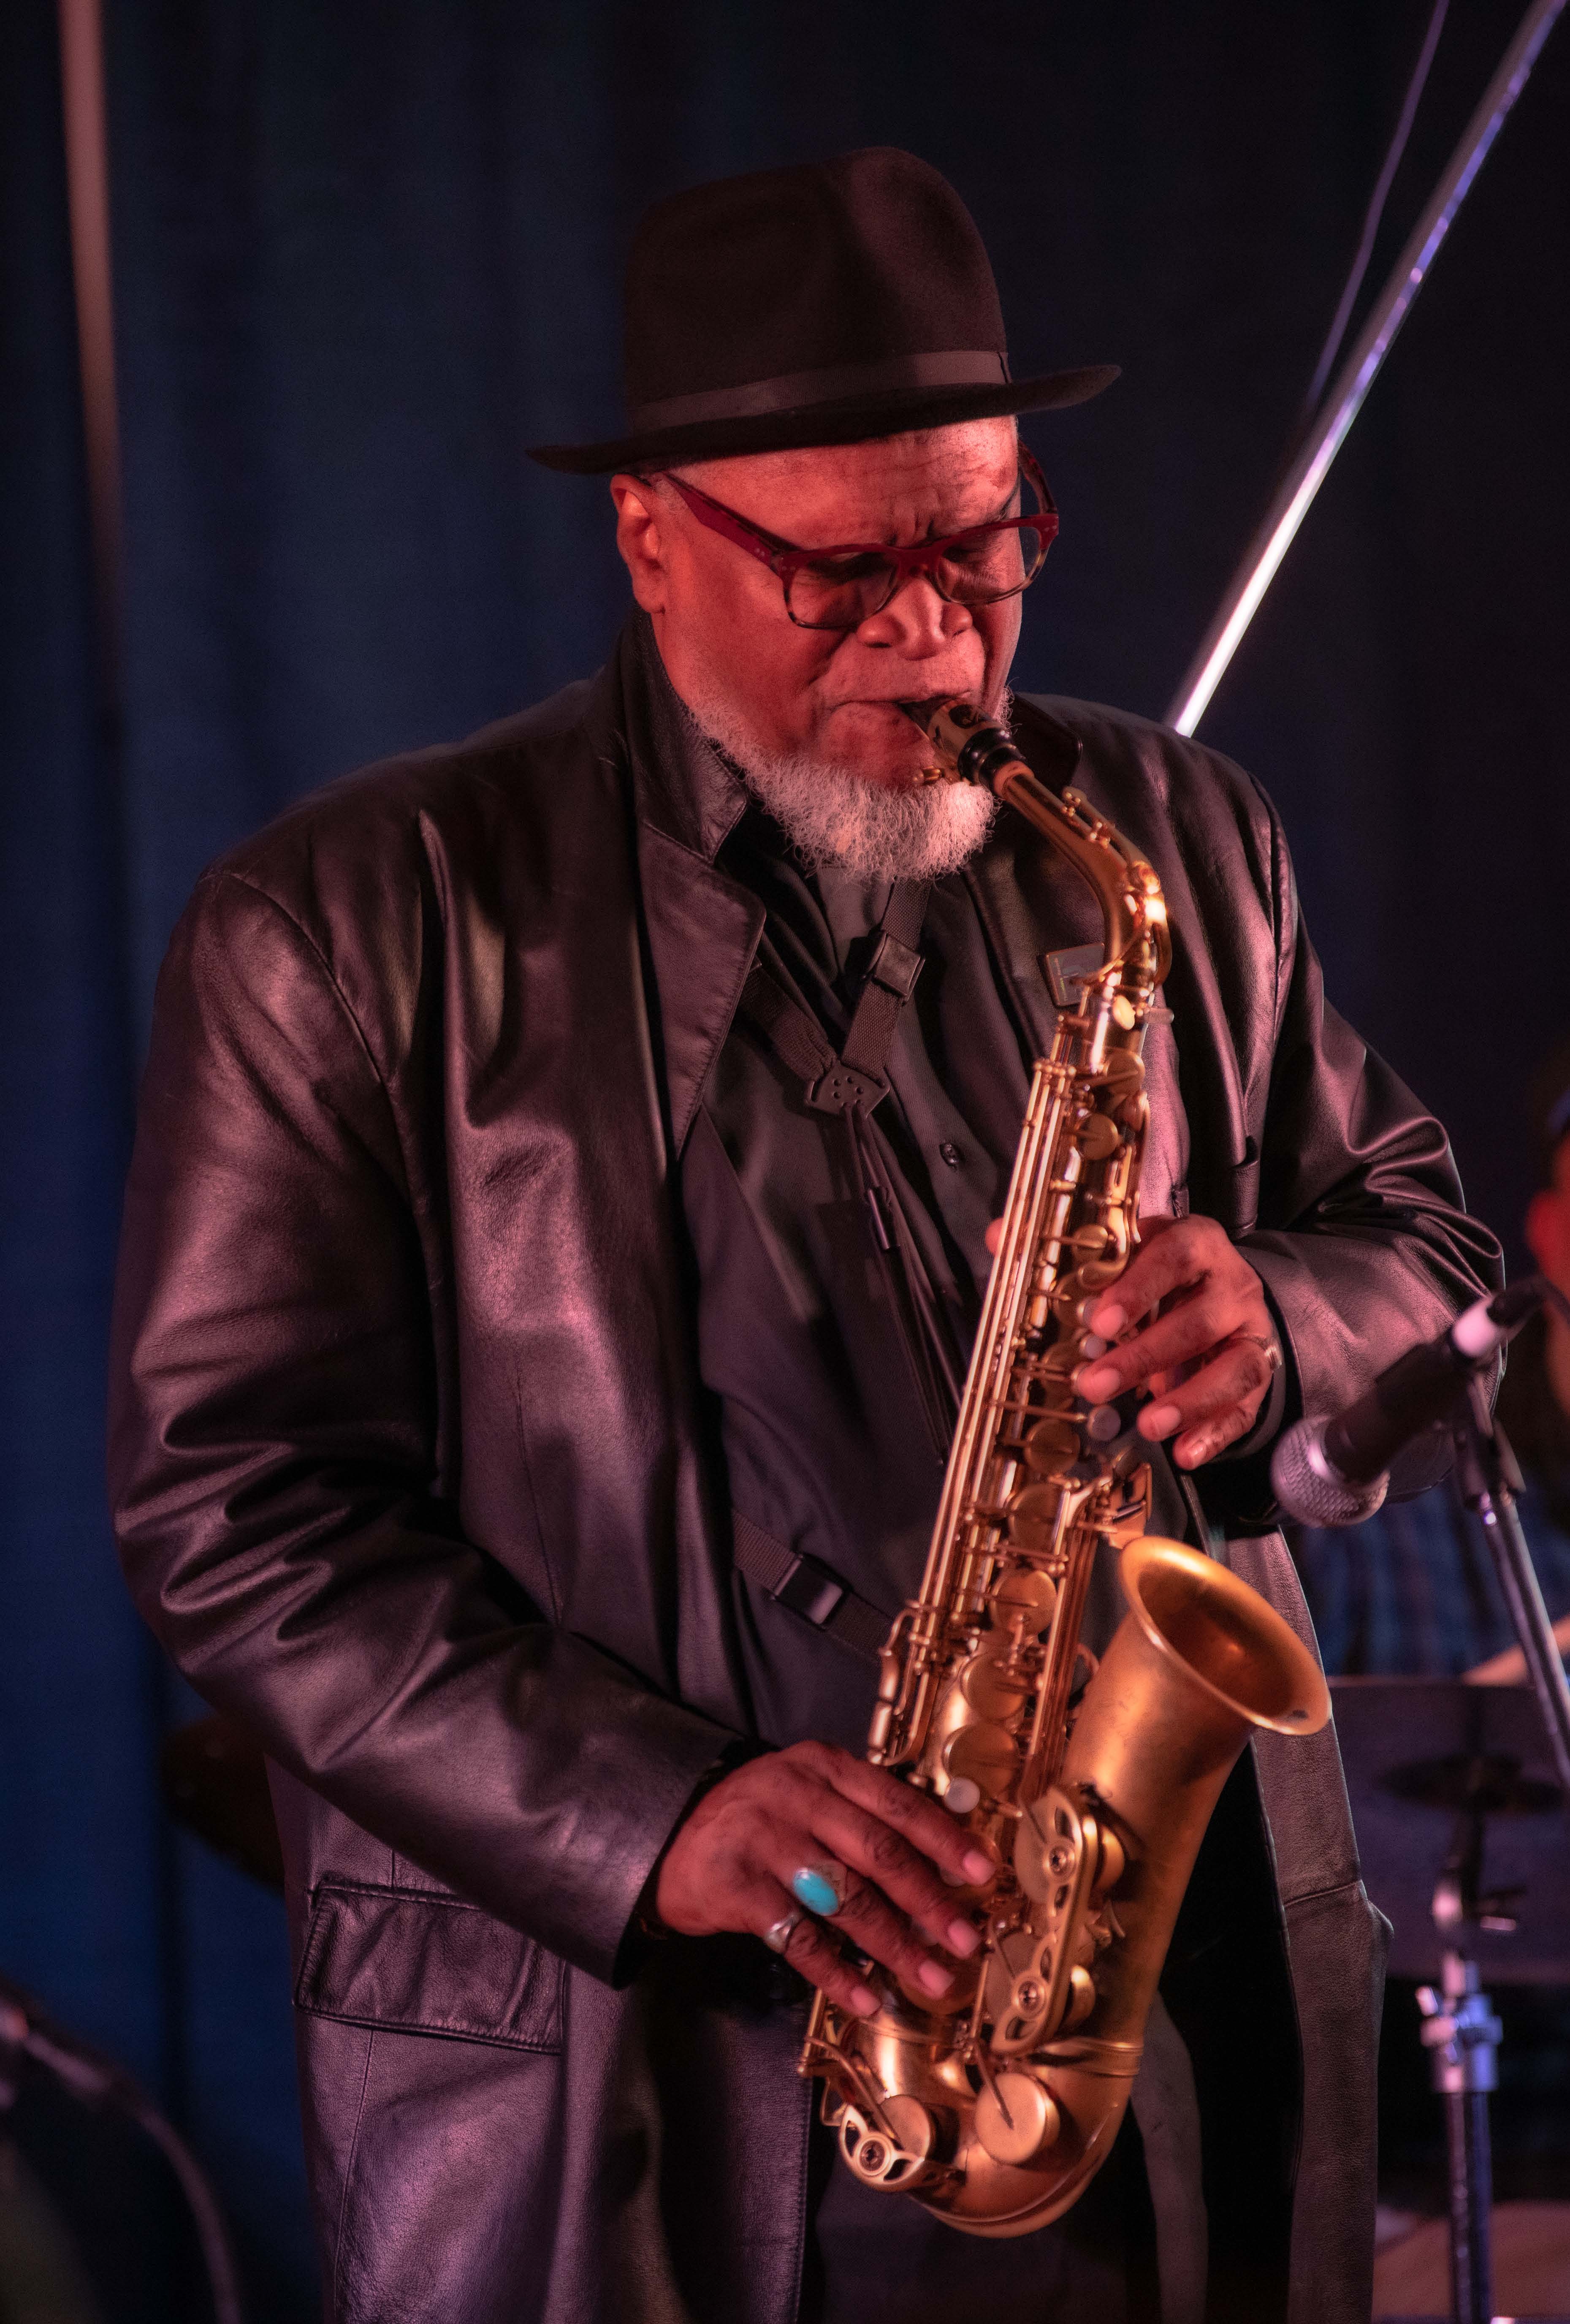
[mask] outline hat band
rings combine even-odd
[[[1006,384],[1010,376],[1005,355],[997,349],[914,353],[881,361],[813,369],[721,390],[657,401],[630,408],[629,418],[633,433],[774,413],[862,395],[873,395],[905,388],[924,389],[959,385]]]

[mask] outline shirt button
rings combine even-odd
[[[959,1169],[961,1166],[963,1157],[958,1147],[952,1141],[944,1141],[940,1145],[939,1151],[941,1158],[950,1168]]]

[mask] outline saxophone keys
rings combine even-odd
[[[988,1642],[1002,1645],[1006,1652],[1009,1641],[989,1632],[981,1649],[972,1655],[961,1673],[960,1684],[965,1700],[985,1721],[1006,1721],[1015,1716],[1024,1701],[1028,1687],[1024,1678],[1012,1673],[1000,1656],[984,1650]]]
[[[950,1778],[970,1779],[978,1784],[984,1797],[995,1796],[1011,1784],[1018,1769],[1019,1751],[1015,1738],[1005,1728],[987,1720],[964,1727],[950,1738],[942,1748],[943,1764]]]
[[[1074,1131],[1074,1142],[1081,1155],[1088,1160],[1094,1162],[1108,1159],[1122,1145],[1124,1134],[1116,1122],[1106,1112],[1090,1111]]]
[[[1104,1821],[1098,1821],[1099,1858],[1092,1883],[1092,1896],[1098,1903],[1116,1887],[1126,1868],[1126,1852],[1121,1840]]]
[[[1077,1964],[1070,1971],[1069,2003],[1059,2032],[1066,2034],[1082,2024],[1094,2008],[1097,1998],[1096,1987],[1088,1969]]]
[[[1015,1834],[1014,1869],[1024,1894],[1038,1904],[1052,1904],[1060,1914],[1079,1884],[1079,1877],[1087,1838],[1094,1838],[1067,1799],[1054,1788],[1044,1800],[1031,1804]]]
[[[931,2176],[928,2167],[935,2143],[935,2126],[929,2111],[914,2096],[901,2094],[883,2095],[877,2111],[881,2120],[870,2118],[854,2105],[847,2106],[838,2126],[841,2149],[851,2170],[864,2183],[882,2189],[913,2190]]]
[[[1096,1074],[1097,1083],[1104,1085],[1107,1093],[1106,1102],[1110,1110],[1116,1111],[1119,1106],[1142,1094],[1146,1074],[1142,1058],[1131,1049],[1119,1048],[1109,1051]]]
[[[1049,1575],[1033,1567],[1016,1565],[1004,1576],[997,1587],[995,1602],[1008,1624],[1016,1622],[1024,1636],[1041,1637],[1051,1625],[1058,1600],[1058,1586]]]
[[[1056,2140],[1060,2127],[1060,2110],[1048,2090],[1033,2074],[1011,2070],[993,2077],[977,2099],[974,2118],[975,2135],[993,2161],[1019,2167],[1025,2166]]]
[[[1108,1259],[1087,1259],[1077,1268],[1073,1278],[1077,1290],[1081,1296],[1098,1295],[1119,1278],[1126,1267],[1128,1253],[1125,1250],[1117,1250]]]
[[[1079,1456],[1078,1433],[1073,1419],[1067,1416],[1052,1416],[1034,1423],[1024,1441],[1023,1451],[1025,1464],[1037,1477],[1051,1477],[1065,1464],[1074,1462]]]
[[[1024,1485],[1010,1499],[1007,1506],[1007,1526],[1010,1541],[1024,1552],[1039,1555],[1051,1554],[1057,1545],[1061,1516],[1061,1497],[1056,1484],[1044,1481]],[[1049,1420],[1038,1423],[1030,1436],[1033,1444],[1038,1431],[1065,1425],[1070,1431],[1074,1449],[1067,1457],[1078,1457],[1077,1434],[1071,1423],[1062,1424]]]

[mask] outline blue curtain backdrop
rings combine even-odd
[[[107,0],[113,198],[128,528],[124,730],[106,738],[96,721],[53,10],[14,0],[0,14],[0,695],[4,783],[0,1416],[0,1963],[157,2089],[216,2173],[243,2238],[255,2316],[285,2324],[313,2312],[279,1908],[163,1821],[152,1770],[161,1729],[188,1707],[123,1601],[100,1502],[101,1348],[128,1121],[153,976],[170,927],[204,862],[306,789],[376,754],[460,733],[597,664],[626,602],[601,485],[534,470],[524,445],[616,426],[619,270],[633,220],[649,198],[704,177],[886,140],[943,167],[972,206],[996,258],[1017,366],[1115,358],[1127,375],[1096,406],[1030,424],[1064,512],[1063,537],[1027,611],[1021,681],[1161,713],[1261,506],[1328,318],[1427,11],[1427,0],[1209,0],[1091,11],[1053,0],[869,0],[755,6],[419,0]],[[1562,900],[1570,843],[1557,693],[1564,659],[1570,185],[1562,164],[1570,35],[1561,30],[1502,140],[1203,732],[1260,774],[1284,809],[1333,996],[1449,1123],[1474,1205],[1511,1235],[1530,1183],[1520,1092],[1537,1054],[1568,1023]],[[99,2254],[99,2298],[115,2324],[202,2313],[177,2211],[132,2141],[33,2097],[22,2112],[28,2146]],[[1371,281],[1380,279],[1514,26],[1519,0],[1456,0]]]

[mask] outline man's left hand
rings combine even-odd
[[[1247,1434],[1255,1424],[1275,1370],[1269,1353],[1278,1342],[1261,1280],[1215,1220],[1198,1216],[1181,1220],[1154,1218],[1143,1223],[1141,1249],[1089,1319],[1093,1333],[1117,1344],[1081,1370],[1076,1384],[1081,1396],[1099,1404],[1142,1387],[1152,1399],[1138,1419],[1139,1433],[1153,1443],[1175,1438],[1173,1458],[1185,1470],[1198,1467]]]
[[[1089,1319],[1093,1333],[1117,1344],[1081,1369],[1075,1385],[1090,1402],[1106,1403],[1133,1388],[1143,1388],[1152,1398],[1138,1422],[1140,1433],[1153,1443],[1176,1437],[1171,1452],[1180,1467],[1195,1469],[1247,1434],[1255,1424],[1276,1368],[1270,1352],[1280,1345],[1259,1276],[1235,1248],[1217,1222],[1202,1216],[1179,1220],[1157,1217],[1142,1222],[1142,1247]],[[988,1246],[996,1249],[996,1226],[988,1231]]]

